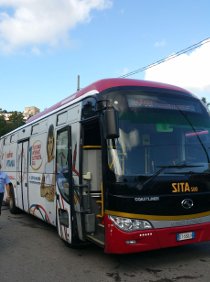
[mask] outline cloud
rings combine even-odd
[[[101,10],[110,8],[112,4],[112,0],[0,0],[0,49],[7,52],[13,51],[25,47],[32,47],[32,48],[43,45],[56,46],[70,41],[69,35],[69,31],[79,24],[89,22],[91,19],[91,14],[92,10]]]
[[[145,75],[145,80],[153,80],[176,85],[185,88],[201,97],[205,97],[206,93],[210,93],[210,80],[209,76],[210,70],[210,42],[208,41],[200,47],[188,54],[183,54],[156,66],[146,70]]]

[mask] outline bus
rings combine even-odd
[[[103,248],[105,253],[120,254],[132,253],[201,242],[210,241],[210,115],[204,104],[195,96],[182,88],[166,84],[141,80],[117,78],[111,78],[97,81],[30,118],[25,124],[0,138],[0,158],[3,170],[9,175],[11,182],[7,196],[11,213],[24,211],[56,227],[59,237],[73,247],[93,243]]]

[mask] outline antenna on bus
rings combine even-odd
[[[77,78],[77,91],[81,90],[80,89],[80,75],[78,75]]]

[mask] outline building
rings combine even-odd
[[[31,107],[25,107],[24,111],[23,112],[24,119],[26,120],[30,117],[40,112],[40,109],[34,106],[29,106]],[[0,110],[0,115],[5,117],[3,118],[7,121],[8,121],[10,116],[11,116],[14,111],[13,112],[1,111]]]
[[[3,116],[6,121],[8,121],[10,116],[12,113],[10,112],[1,112],[0,115]]]
[[[40,112],[40,109],[34,106],[27,106],[29,107],[25,107],[23,114],[25,119],[26,120],[30,117]]]

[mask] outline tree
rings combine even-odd
[[[7,129],[7,124],[5,119],[3,115],[0,115],[0,136],[1,136],[7,133],[8,132]]]
[[[12,113],[9,118],[8,127],[9,125],[10,130],[12,130],[16,129],[16,128],[21,126],[25,124],[24,117],[22,113],[20,112],[15,111],[13,112]]]
[[[6,120],[4,116],[5,113],[7,113],[7,111],[0,108],[0,137],[13,130],[25,124],[25,122],[23,114],[20,112],[15,111],[11,113],[10,117],[9,115],[9,120]]]

